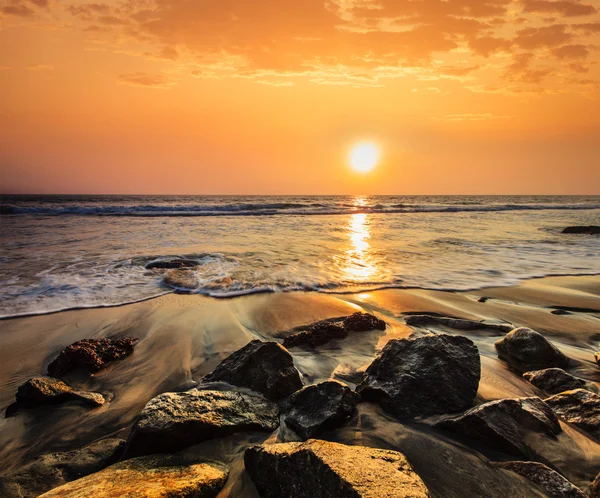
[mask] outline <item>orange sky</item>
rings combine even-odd
[[[129,0],[88,2],[80,0],[0,0],[0,192],[13,193],[352,194],[574,193],[600,195],[600,0]],[[373,172],[362,176],[347,167],[351,145],[366,140],[378,143],[383,160]]]

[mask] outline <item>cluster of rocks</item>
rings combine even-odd
[[[192,390],[159,394],[148,402],[137,419],[126,443],[119,442],[77,473],[63,471],[43,489],[31,486],[32,475],[42,475],[59,460],[69,462],[77,457],[52,457],[35,472],[27,470],[0,478],[0,488],[9,496],[56,496],[127,495],[134,490],[141,496],[216,496],[225,484],[230,470],[226,464],[209,460],[192,460],[176,453],[206,440],[248,431],[274,433],[282,423],[302,441],[256,445],[245,450],[244,465],[261,497],[428,497],[428,488],[401,452],[338,444],[314,438],[347,423],[355,415],[358,402],[373,402],[399,420],[437,416],[434,424],[438,429],[514,457],[536,460],[537,455],[528,442],[532,436],[554,439],[562,431],[559,418],[599,438],[600,400],[592,385],[565,372],[570,360],[539,333],[521,328],[512,330],[495,345],[500,358],[550,397],[506,398],[474,406],[481,375],[480,353],[470,338],[446,334],[429,334],[407,339],[391,339],[365,371],[355,390],[340,382],[331,380],[305,387],[288,350],[280,343],[255,340],[227,357]],[[514,472],[529,480],[550,496],[583,498],[584,493],[555,471],[538,462],[516,461],[497,464],[504,471]],[[383,330],[386,324],[371,315],[357,314],[343,318],[315,323],[298,333],[292,344],[314,346],[340,332]],[[88,396],[64,386],[64,395]],[[470,328],[468,323],[455,322],[459,327]],[[89,452],[89,446],[78,451]]]
[[[112,362],[121,360],[132,354],[138,339],[126,338],[114,339],[100,338],[98,339],[86,339],[73,343],[61,351],[57,357],[47,367],[48,376],[42,376],[31,378],[17,388],[16,401],[7,408],[5,413],[6,417],[12,416],[21,409],[31,409],[43,405],[61,404],[67,402],[76,401],[92,407],[97,407],[106,403],[103,395],[99,393],[89,392],[71,387],[65,381],[58,379],[74,371],[84,371],[91,374],[96,373],[108,366]]]

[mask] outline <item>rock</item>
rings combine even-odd
[[[600,396],[585,389],[575,389],[557,394],[544,400],[559,417],[567,422],[576,426],[587,432],[595,438],[600,440]]]
[[[157,453],[173,453],[206,440],[224,436],[243,431],[262,431],[273,432],[279,425],[279,409],[277,405],[259,396],[255,396],[232,391],[218,391],[193,389],[185,392],[163,393],[149,401],[140,414],[133,428],[126,451],[127,456],[136,456]]]
[[[100,339],[86,339],[73,343],[62,350],[58,357],[49,364],[47,370],[49,375],[53,377],[60,377],[76,369],[84,369],[91,373],[95,373],[104,368],[111,362],[121,360],[133,353],[137,339],[131,338],[112,339],[102,338]]]
[[[490,298],[485,296],[482,296],[477,299],[477,302],[483,303],[487,302]]]
[[[399,497],[424,498],[429,496],[426,486],[410,465],[405,456],[399,452],[358,446],[350,446],[313,439],[302,443],[285,443],[254,446],[247,449],[244,456],[245,467],[262,498],[366,498]]]
[[[263,342],[259,340],[253,340],[241,349],[233,353],[219,364],[215,370],[203,378],[208,382],[219,381],[226,382],[235,386],[246,387],[262,394],[271,399],[276,400],[287,396],[301,388],[302,384],[298,370],[294,366],[292,357],[284,347],[275,342]]]
[[[189,290],[196,289],[199,285],[199,280],[195,273],[189,270],[168,270],[163,278],[163,282],[170,287],[181,290]]]
[[[582,388],[590,390],[594,390],[591,384],[583,379],[578,378],[559,368],[548,368],[548,369],[526,372],[522,376],[536,387],[550,394],[557,394],[565,391]]]
[[[386,326],[385,322],[370,314],[357,312],[349,316],[319,321],[306,326],[305,330],[287,337],[283,340],[283,345],[287,348],[299,346],[304,346],[315,347],[326,343],[332,340],[346,338],[350,332],[362,332],[374,330],[385,330]]]
[[[184,457],[177,455],[152,455],[127,460],[113,465],[101,471],[71,482],[42,495],[45,498],[103,498],[126,497],[170,498],[183,497],[211,498],[217,495],[227,480],[230,469],[223,463],[212,461],[206,461],[198,463],[189,463]]]
[[[560,424],[550,407],[537,397],[529,398],[509,398],[491,401],[475,407],[456,417],[437,422],[436,426],[488,444],[495,450],[518,456],[531,457],[535,454],[526,442],[526,436],[530,436],[534,433],[546,435],[552,437],[561,432]]]
[[[6,411],[6,416],[11,416],[21,408],[35,408],[41,405],[57,404],[72,401],[79,401],[95,407],[103,405],[105,400],[102,394],[75,389],[58,379],[46,377],[35,377],[22,384],[18,389],[16,395],[16,402],[9,406]]]
[[[569,361],[567,357],[539,333],[528,328],[522,327],[514,329],[510,332],[502,339],[496,342],[495,345],[499,358],[505,361],[513,368],[521,373],[529,371],[555,367],[563,368],[567,366]]]
[[[549,498],[587,498],[586,494],[560,474],[543,464],[536,462],[511,461],[509,462],[499,462],[494,465],[507,470],[513,471],[541,488]]]
[[[596,364],[600,366],[600,353],[594,353],[594,359],[596,363]]]
[[[315,385],[307,386],[293,394],[288,400],[284,419],[287,425],[299,436],[305,440],[311,438],[320,431],[337,427],[342,425],[354,414],[359,396],[345,385],[336,381],[328,381]]]
[[[125,440],[109,438],[97,441],[81,448],[71,451],[43,455],[24,467],[18,470],[0,477],[0,496],[7,498],[33,498],[55,487],[101,470],[119,459],[125,446]]]
[[[503,332],[508,332],[514,328],[511,324],[493,324],[477,321],[439,316],[428,314],[423,314],[421,315],[410,315],[405,317],[405,322],[411,326],[422,326],[433,325],[444,326],[460,330],[474,330],[486,328]]]
[[[166,260],[152,261],[145,265],[145,269],[174,269],[193,268],[199,266],[199,262],[194,260],[182,259],[172,259],[170,260]]]
[[[408,418],[460,411],[471,406],[476,395],[480,378],[480,359],[477,347],[467,337],[442,335],[430,335],[410,340],[391,340],[367,369],[357,389],[364,399],[378,402],[383,408],[399,418]]]
[[[591,484],[590,487],[589,497],[592,498],[600,498],[600,473],[599,473]]]
[[[552,314],[557,315],[570,315],[571,313],[570,311],[562,309],[555,309],[551,311]]]
[[[600,226],[588,225],[590,226],[569,226],[564,228],[562,232],[564,234],[600,234]]]

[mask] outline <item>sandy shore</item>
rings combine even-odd
[[[71,311],[0,321],[0,410],[13,402],[17,387],[31,377],[45,373],[46,367],[62,348],[82,338],[137,336],[140,340],[132,356],[91,377],[71,378],[71,384],[105,394],[109,403],[92,410],[75,404],[24,412],[12,418],[0,419],[0,468],[13,470],[42,453],[71,449],[109,435],[126,438],[134,420],[147,401],[161,392],[190,388],[226,356],[254,339],[279,340],[289,329],[327,318],[345,315],[358,311],[371,312],[388,323],[387,331],[356,334],[311,351],[295,348],[290,351],[306,385],[335,377],[353,387],[355,380],[389,339],[409,337],[415,330],[403,321],[407,313],[437,313],[445,316],[531,327],[543,334],[575,362],[569,373],[600,384],[600,368],[594,363],[594,352],[600,351],[600,276],[581,277],[552,277],[526,281],[518,286],[459,292],[400,289],[343,295],[308,293],[264,294],[218,300],[197,295],[169,295],[126,306]],[[487,448],[476,448],[431,428],[427,421],[399,422],[373,405],[365,403],[345,427],[324,434],[322,439],[398,450],[404,453],[435,496],[526,496],[526,483],[513,474],[488,466],[488,459],[507,459]],[[600,468],[600,445],[575,427],[563,423],[563,431],[555,442],[540,441],[536,450],[552,466],[585,491]],[[537,389],[511,371],[498,359],[493,344],[504,333],[489,329],[462,331],[439,327],[428,327],[435,331],[468,336],[478,346],[482,359],[482,375],[476,403],[507,397],[541,395]],[[241,434],[200,444],[185,451],[190,454],[207,455],[232,465],[230,480],[219,496],[258,496],[249,478],[243,471],[242,452],[249,443],[289,438],[289,434],[279,432],[272,435]],[[553,307],[563,307],[569,314],[553,315]],[[490,297],[486,302],[477,302],[480,296]]]

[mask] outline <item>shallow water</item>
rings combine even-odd
[[[172,291],[174,285],[196,282],[191,291],[221,297],[264,291],[314,290],[322,292],[345,292],[387,287],[417,287],[441,289],[468,289],[494,285],[506,285],[528,277],[555,274],[600,273],[600,236],[561,235],[562,228],[567,225],[600,224],[600,197],[539,197],[523,196],[501,197],[462,196],[246,197],[68,196],[3,196],[0,211],[0,316],[132,302]],[[145,270],[147,262],[181,256],[198,262],[197,268],[166,279],[167,272]]]

